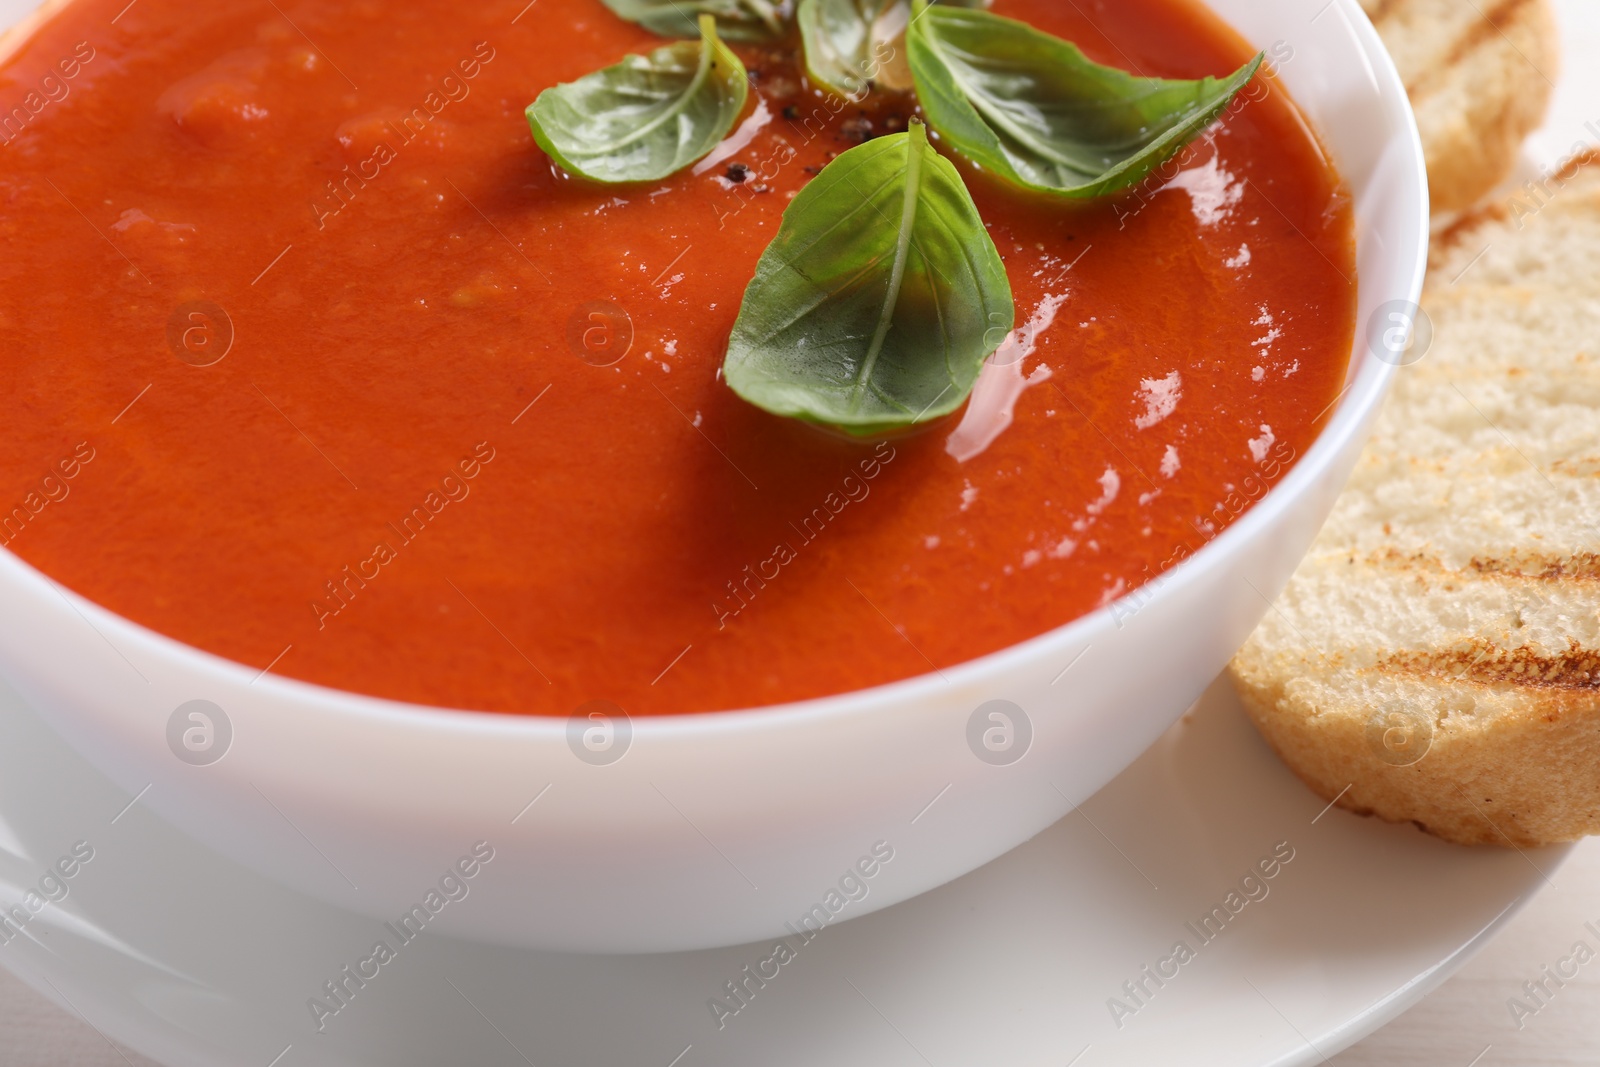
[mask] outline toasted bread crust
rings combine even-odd
[[[1285,697],[1281,688],[1252,685],[1237,671],[1233,677],[1245,708],[1279,756],[1319,797],[1353,813],[1414,825],[1432,835],[1458,844],[1527,847],[1572,840],[1600,830],[1600,783],[1593,766],[1600,747],[1594,701],[1550,701],[1499,717],[1500,723],[1484,730],[1434,734],[1425,756],[1411,766],[1386,763],[1371,756],[1366,717],[1320,714]]]
[[[1419,827],[1454,843],[1528,847],[1600,833],[1600,361],[1590,354],[1600,333],[1600,155],[1587,152],[1547,180],[1543,189],[1465,216],[1436,242],[1424,305],[1433,318],[1435,344],[1421,361],[1406,369],[1330,522],[1271,613],[1229,668],[1246,710],[1270,745],[1316,793],[1345,809]]]

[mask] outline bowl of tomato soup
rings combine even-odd
[[[1128,192],[1068,206],[1024,195],[969,166],[962,173],[1012,285],[1017,319],[960,412],[919,432],[859,439],[770,415],[733,395],[719,369],[745,284],[793,196],[840,154],[915,121],[914,104],[889,91],[847,99],[811,86],[792,40],[732,44],[750,75],[737,129],[700,162],[650,186],[599,186],[569,176],[533,143],[522,111],[542,90],[661,43],[596,0],[385,5],[359,0],[202,8],[176,0],[70,0],[29,15],[9,36],[0,83],[0,231],[5,239],[0,384],[13,409],[0,431],[0,671],[49,723],[144,806],[241,864],[392,925],[579,952],[655,952],[785,937],[787,944],[961,876],[1046,828],[1120,772],[1196,698],[1269,607],[1330,510],[1400,359],[1382,339],[1415,308],[1427,247],[1426,181],[1405,89],[1355,0],[1126,0],[1113,6],[994,0],[993,10],[1074,42],[1093,60],[1161,78],[1221,75],[1262,51],[1268,66],[1206,133]]]

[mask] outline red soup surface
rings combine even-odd
[[[856,105],[813,91],[799,71],[796,45],[739,48],[753,81],[743,126],[708,162],[648,187],[598,187],[563,175],[534,145],[522,113],[537,92],[661,43],[592,0],[379,3],[375,0],[74,0],[11,53],[0,76],[0,395],[0,536],[7,548],[72,590],[157,631],[256,668],[356,692],[434,705],[557,716],[602,698],[635,715],[732,709],[825,696],[947,668],[1047,631],[1135,589],[1218,534],[1305,452],[1342,387],[1353,330],[1355,277],[1350,199],[1291,101],[1269,78],[1171,167],[1130,195],[1084,206],[1025,201],[981,173],[963,172],[1006,266],[1031,342],[1002,349],[965,413],[920,434],[877,444],[844,440],[748,406],[720,381],[719,367],[742,292],[788,201],[833,156],[915,115],[910,99],[878,91]],[[1178,0],[996,0],[994,9],[1076,42],[1094,59],[1155,76],[1229,73],[1250,50],[1198,5]]]

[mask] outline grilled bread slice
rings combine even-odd
[[[1361,0],[1392,55],[1415,109],[1425,153],[1434,213],[1454,213],[1472,207],[1511,173],[1523,138],[1541,122],[1556,78],[1557,50],[1554,17],[1547,0]]]
[[[1549,182],[1548,194],[1469,215],[1436,241],[1424,305],[1432,320],[1433,343],[1422,360],[1404,369],[1355,473],[1313,549],[1230,669],[1243,702],[1265,738],[1314,791],[1352,811],[1413,823],[1452,842],[1531,846],[1600,833],[1600,163],[1592,156],[1576,160]]]

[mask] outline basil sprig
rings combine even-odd
[[[966,402],[985,360],[1014,326],[1013,298],[1003,262],[956,168],[931,148],[924,124],[913,120],[907,132],[875,139],[841,154],[793,197],[746,290],[723,359],[723,377],[739,396],[765,410],[867,436],[899,430],[945,416]],[[986,0],[799,0],[798,19],[809,79],[824,89],[855,99],[873,86],[914,90],[929,122],[953,152],[1021,187],[1076,200],[1108,195],[1142,179],[1211,124],[1253,77],[1263,60],[1259,54],[1226,79],[1148,79],[1090,62],[1073,44],[982,9]],[[568,172],[599,182],[638,182],[666,177],[703,157],[727,136],[747,100],[747,71],[722,40],[772,40],[786,32],[790,0],[603,0],[618,15],[663,35],[693,37],[543,91],[526,112],[537,143]]]
[[[664,178],[707,154],[728,134],[747,98],[747,72],[738,57],[719,39],[713,17],[703,14],[699,19],[700,41],[670,44],[645,55],[631,55],[615,65],[543,91],[526,111],[535,141],[566,171],[601,183],[635,182]]]
[[[965,402],[983,362],[1014,325],[1013,297],[1003,263],[956,168],[932,149],[922,123],[913,122],[906,133],[884,136],[851,149],[830,162],[791,202],[744,295],[724,362],[724,378],[738,395],[765,410],[866,435],[904,428],[948,414]]]
[[[987,12],[918,2],[906,38],[910,68],[927,121],[955,152],[1025,188],[1075,198],[1099,197],[1134,184],[1211,124],[1254,75],[1264,58],[1259,54],[1225,79],[1174,80],[1139,77],[1089,61],[1076,46],[1019,22]]]
[[[765,0],[604,0],[606,6],[623,19],[636,23],[662,36],[691,38],[699,35],[700,16],[709,15],[715,19],[719,33],[724,39],[746,41],[770,40],[783,35],[791,9],[791,0],[775,4]]]
[[[802,36],[807,74],[813,83],[843,96],[855,98],[873,85],[893,91],[909,91],[912,87],[911,73],[905,59],[904,34],[911,18],[911,0],[800,0],[795,16]],[[987,7],[990,0],[940,0],[963,7]]]

